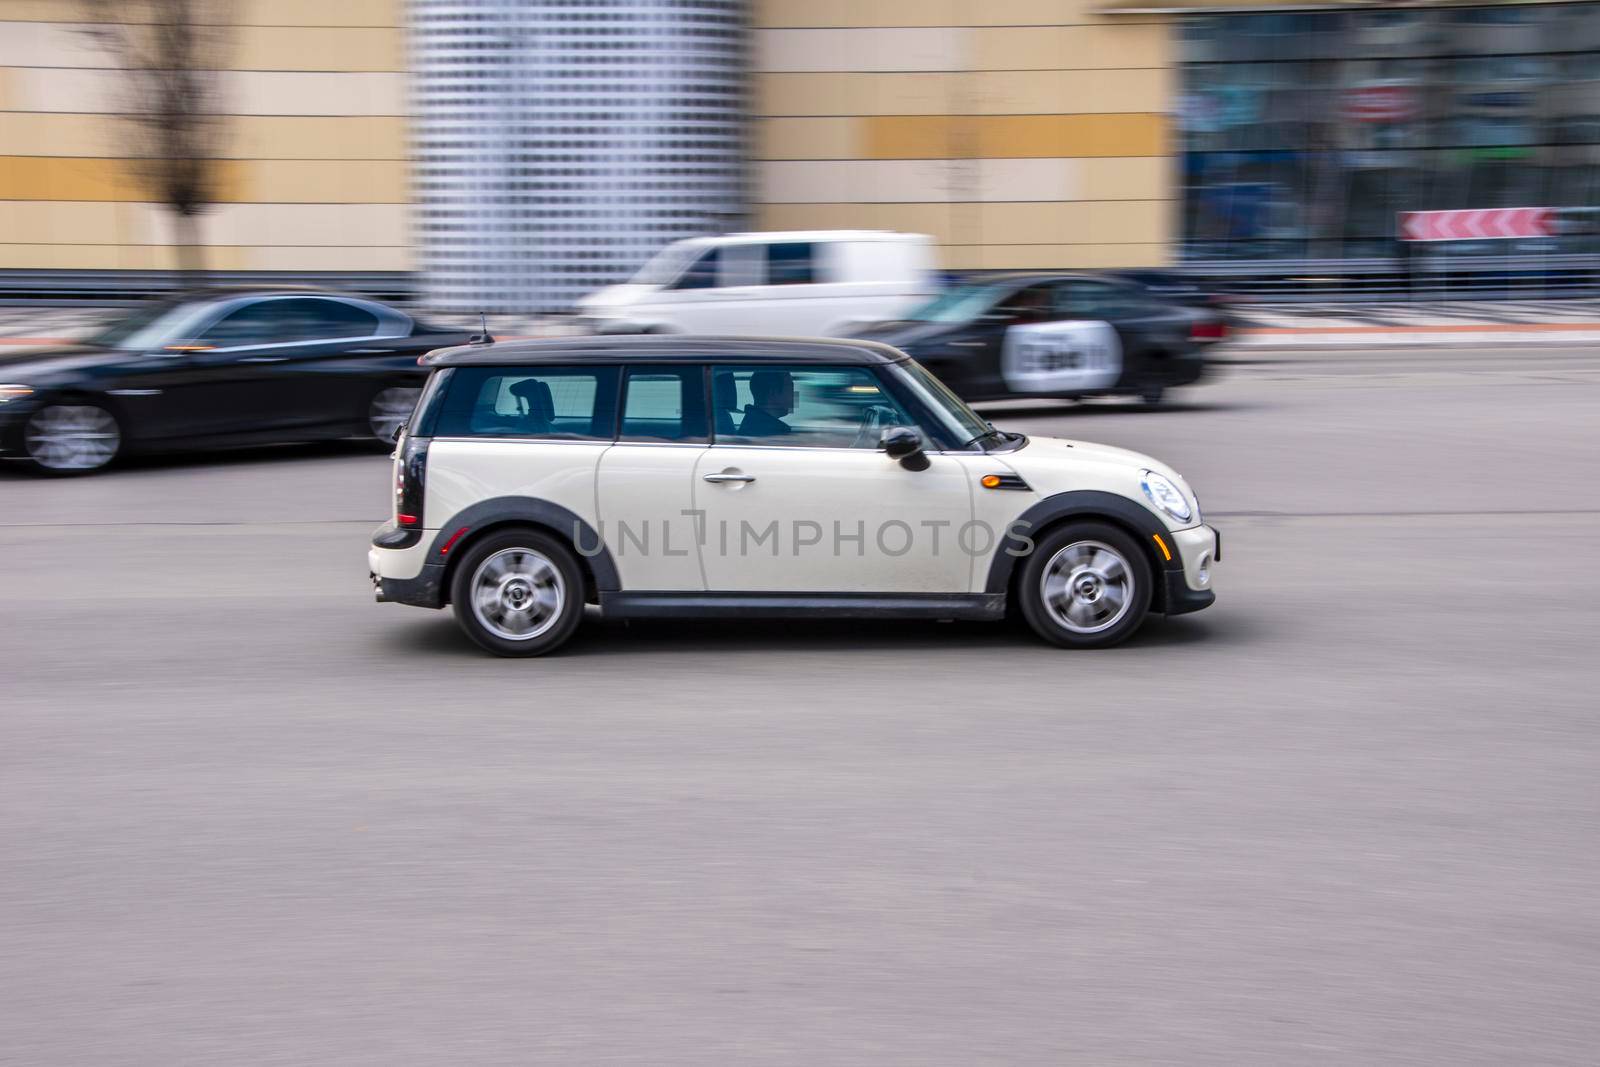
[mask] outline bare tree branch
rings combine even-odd
[[[125,153],[133,163],[136,179],[173,214],[174,236],[182,269],[187,273],[203,269],[196,219],[218,196],[219,166],[225,135],[222,75],[232,40],[233,0],[83,0],[90,22],[84,32],[111,58],[120,74],[114,111],[123,121]]]

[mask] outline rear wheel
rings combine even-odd
[[[121,429],[115,417],[103,407],[92,403],[50,404],[33,413],[24,425],[23,442],[26,456],[35,469],[46,473],[60,475],[86,474],[101,470],[113,460],[121,449]]]
[[[1152,568],[1137,544],[1122,529],[1102,523],[1073,523],[1049,533],[1038,542],[1020,578],[1017,590],[1023,615],[1033,630],[1050,643],[1069,648],[1102,648],[1125,641],[1144,622],[1154,590]]]
[[[388,386],[376,392],[369,403],[367,418],[370,431],[374,439],[385,445],[393,445],[397,429],[408,420],[413,412],[421,392],[420,388],[400,386]]]
[[[555,650],[572,636],[582,619],[585,597],[581,572],[570,550],[553,537],[530,530],[508,530],[488,537],[470,547],[456,569],[451,586],[453,609],[459,625],[475,643],[495,654],[509,657],[536,656]]]

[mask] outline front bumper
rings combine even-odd
[[[1214,603],[1216,598],[1213,586],[1215,565],[1220,559],[1220,535],[1211,526],[1201,525],[1170,534],[1182,569],[1172,569],[1165,572],[1166,585],[1165,614],[1182,614],[1200,610]]]

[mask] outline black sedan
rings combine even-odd
[[[386,443],[411,410],[427,372],[416,364],[421,353],[467,341],[466,332],[429,325],[387,305],[362,297],[309,289],[205,290],[144,305],[71,345],[0,353],[0,454],[53,474],[97,471],[123,453],[307,441],[367,435]]]
[[[1135,281],[1085,274],[1030,272],[988,276],[954,288],[900,320],[873,324],[854,331],[856,337],[884,342],[910,353],[966,400],[1037,397],[1070,398],[1098,395],[1133,395],[1158,404],[1167,388],[1194,382],[1202,376],[1206,346],[1227,337],[1227,323],[1219,313],[1163,299]]]

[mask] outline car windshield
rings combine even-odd
[[[697,259],[710,247],[701,242],[669,244],[642,266],[630,280],[630,284],[653,285],[668,285],[677,279],[688,265]]]
[[[168,327],[187,315],[193,306],[185,301],[161,300],[142,305],[105,325],[98,331],[83,338],[81,343],[100,347],[131,349],[149,347],[166,337],[169,332]]]
[[[946,430],[958,443],[965,444],[994,432],[992,425],[976,413],[938,378],[915,360],[908,360],[897,365],[904,369],[921,399]]]
[[[961,286],[950,290],[926,304],[912,310],[903,317],[907,320],[950,323],[970,321],[984,312],[1010,289],[1006,286],[989,284]]]

